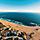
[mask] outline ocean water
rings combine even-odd
[[[19,12],[0,12],[0,19],[3,19],[8,21],[11,22],[18,24],[21,24],[30,26],[30,23],[34,23],[38,25],[40,25],[40,14],[34,13],[25,13],[21,12],[23,13]]]

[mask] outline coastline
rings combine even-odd
[[[7,27],[9,26],[13,27],[13,29],[19,30],[27,33],[31,33],[32,32],[36,29],[40,29],[40,27],[37,26],[35,27],[26,26],[17,24],[10,22],[9,22],[5,20],[0,20],[1,23]]]

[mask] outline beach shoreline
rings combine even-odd
[[[35,30],[36,29],[40,29],[40,27],[37,26],[35,27],[26,26],[17,24],[10,22],[9,22],[5,20],[0,20],[1,23],[7,27],[10,26],[16,29],[17,30],[23,31],[27,33],[29,32],[29,33]]]

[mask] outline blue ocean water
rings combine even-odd
[[[27,25],[30,26],[30,23],[34,23],[39,25],[40,23],[40,14],[34,13],[29,13],[17,12],[0,12],[0,18],[4,18],[2,19],[12,22],[19,24]]]

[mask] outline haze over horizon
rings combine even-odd
[[[40,0],[0,0],[0,12],[33,12],[40,13]]]

